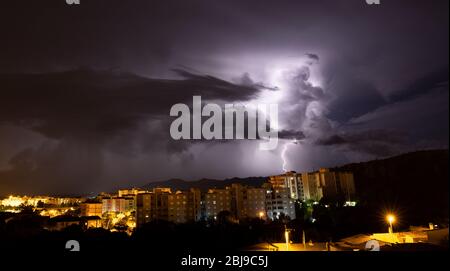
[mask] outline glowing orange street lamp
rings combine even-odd
[[[395,216],[392,214],[388,214],[386,217],[386,219],[389,224],[389,233],[391,233],[392,235],[393,231],[393,224],[396,220]]]
[[[259,218],[262,219],[263,219],[264,215],[264,212],[260,211],[262,212],[259,212]]]
[[[285,224],[285,233],[284,231],[285,237],[286,247],[286,251],[289,251],[289,242],[290,244],[289,235],[289,230],[286,226]]]

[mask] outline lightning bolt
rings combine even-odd
[[[282,168],[283,172],[287,172],[288,171],[287,166],[287,160],[286,153],[288,149],[289,145],[298,144],[297,139],[294,140],[290,142],[286,142],[283,147],[281,154],[281,158],[283,162],[282,164]]]

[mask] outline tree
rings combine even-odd
[[[34,214],[34,211],[33,206],[29,205],[21,204],[19,208],[20,209],[20,213],[23,214]]]
[[[232,222],[233,221],[233,217],[231,213],[231,212],[224,210],[225,211],[220,211],[217,215],[217,222],[220,224],[228,224]]]
[[[37,208],[44,208],[44,204],[45,205],[43,201],[39,200],[36,205]]]

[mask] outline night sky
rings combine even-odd
[[[367,5],[364,0],[256,0],[190,1],[82,0],[79,6],[67,6],[64,0],[26,1],[13,0],[0,5],[0,194],[72,194],[105,191],[173,178],[187,179],[263,176],[282,173],[282,149],[288,144],[285,154],[287,169],[299,172],[385,157],[416,150],[448,148],[449,128],[448,78],[449,66],[449,0],[395,1],[381,0],[381,5]],[[174,141],[169,134],[171,105],[181,102],[191,104],[193,95],[201,95],[204,101],[243,103],[279,103],[280,143],[275,151],[260,151],[258,140],[207,141]],[[299,144],[290,144],[295,137]]]

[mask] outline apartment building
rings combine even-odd
[[[289,172],[283,175],[273,176],[269,178],[269,183],[273,189],[287,189],[291,199],[302,201],[306,201],[310,200],[314,201],[318,201],[325,197],[326,198],[332,200],[340,198],[345,198],[346,201],[354,200],[355,194],[355,188],[353,174],[350,172],[346,172],[332,171],[326,168],[322,168],[317,171],[301,173]]]
[[[291,171],[281,175],[273,176],[269,177],[269,182],[274,189],[288,189],[290,198],[297,200],[303,201],[305,198],[304,193],[304,189],[302,179],[302,174]]]
[[[175,223],[184,223],[196,221],[200,219],[200,208],[201,194],[199,189],[192,189],[188,191],[178,191],[175,193],[168,195],[168,220]]]
[[[102,203],[83,203],[81,204],[80,205],[80,216],[84,217],[95,216],[102,217]]]
[[[136,223],[138,227],[153,220],[169,220],[169,196],[171,192],[170,188],[154,188],[152,192],[142,193],[137,194],[136,199]]]
[[[227,211],[232,212],[232,188],[228,187],[224,189],[209,189],[207,193],[205,194],[203,204],[204,202],[204,218],[216,218],[218,214],[222,211]]]
[[[246,188],[244,191],[243,205],[241,217],[256,218],[267,219],[266,204],[266,199],[268,190],[264,188]]]
[[[142,191],[136,192],[136,220],[137,226],[158,219],[171,221],[175,223],[183,223],[205,219],[216,218],[221,211],[228,211],[237,219],[253,218],[270,219],[277,219],[284,215],[294,220],[296,216],[296,202],[309,201],[318,201],[325,197],[331,200],[344,197],[346,201],[354,200],[355,190],[353,174],[348,172],[336,172],[325,168],[318,171],[305,173],[287,172],[286,174],[270,177],[269,182],[260,187],[249,187],[239,184],[233,184],[227,187],[218,189],[217,188],[209,189],[206,193],[202,193],[197,189],[191,189],[187,191],[178,191],[173,194],[169,188],[156,188],[152,191],[144,193]],[[104,210],[117,210],[110,201],[112,199],[104,199]],[[119,202],[119,209],[124,207]]]
[[[112,197],[110,198],[103,198],[102,201],[102,211],[103,213],[116,212],[122,213],[131,212],[135,211],[136,207],[135,197]]]
[[[295,219],[296,217],[295,199],[292,199],[291,196],[290,189],[286,188],[274,188],[267,191],[266,197],[266,201],[267,217],[272,220],[277,219],[284,215],[291,219]]]

